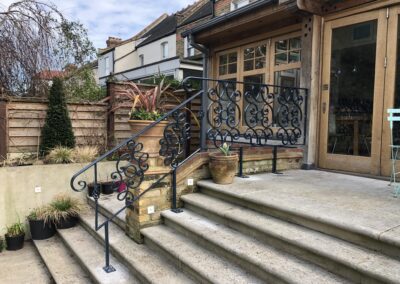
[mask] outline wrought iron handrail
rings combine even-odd
[[[172,202],[172,210],[178,213],[176,186],[178,168],[198,152],[213,148],[207,146],[206,141],[210,140],[216,149],[224,143],[235,144],[248,144],[252,146],[272,146],[274,159],[273,169],[276,173],[277,147],[285,147],[305,144],[305,138],[307,114],[307,89],[302,88],[223,80],[194,77],[187,77],[182,84],[188,98],[158,119],[89,164],[72,176],[70,184],[74,191],[83,191],[88,185],[85,180],[76,180],[83,174],[93,167],[94,173],[95,224],[96,232],[104,227],[105,233],[105,272],[111,272],[116,270],[110,265],[109,254],[109,222],[115,218],[150,190],[154,188],[171,174]],[[160,141],[160,149],[159,154],[164,157],[164,165],[171,167],[169,172],[164,174],[146,189],[136,196],[130,191],[139,188],[149,167],[148,163],[149,153],[143,153],[143,144],[136,142],[138,138],[161,122],[169,119],[163,137]],[[119,201],[125,201],[125,206],[99,224],[99,194],[98,163],[123,150],[116,162],[116,169],[111,174],[114,189],[119,192],[117,196]],[[189,118],[193,113],[187,108],[196,98],[201,100],[200,108],[198,116],[201,120],[200,131],[200,147],[189,153],[186,146],[190,144],[191,134],[191,124]],[[193,81],[203,82],[203,88],[195,94],[191,87]],[[240,176],[243,176],[243,148],[239,147]]]

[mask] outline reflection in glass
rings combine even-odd
[[[264,106],[264,104],[261,97],[257,99],[257,96],[260,91],[261,87],[257,84],[264,84],[264,74],[256,74],[258,75],[246,76],[244,78],[244,91],[243,93],[246,97],[246,93],[251,96],[251,102],[255,102],[256,100],[261,101],[257,104],[258,110],[258,111],[262,110]],[[244,120],[245,121],[250,119],[255,116],[249,112],[246,113],[246,106],[248,105],[248,101],[244,98],[243,103],[243,115],[245,115]],[[260,120],[257,124],[257,125],[261,125],[261,121]]]
[[[359,24],[339,28],[332,30],[332,48],[331,59],[330,92],[328,133],[329,135],[327,153],[362,156],[371,156],[371,140],[373,104],[376,49],[377,21],[370,21]],[[368,33],[364,31],[371,31]]]

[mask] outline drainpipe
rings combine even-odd
[[[212,3],[212,18],[216,17],[215,16],[215,0],[210,0]]]
[[[202,114],[201,118],[200,145],[201,151],[205,151],[207,147],[206,146],[206,138],[207,132],[206,134],[207,124],[206,118],[207,108],[207,100],[206,91],[208,88],[208,84],[207,80],[203,80],[203,93],[201,97],[201,108]],[[199,51],[203,54],[203,78],[208,78],[208,63],[209,49],[207,48],[203,45],[196,43],[192,34],[188,35],[189,44]]]

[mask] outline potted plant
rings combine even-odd
[[[82,207],[80,200],[65,194],[61,194],[56,196],[50,204],[51,215],[57,229],[66,229],[74,227],[78,221],[78,217]]]
[[[23,248],[25,235],[25,231],[24,224],[23,224],[19,221],[8,227],[7,228],[7,233],[5,234],[6,244],[7,250],[13,251],[18,250]]]
[[[159,119],[164,115],[167,105],[164,99],[167,94],[168,85],[164,87],[164,79],[159,84],[153,88],[146,90],[142,90],[134,83],[130,82],[125,84],[126,88],[117,92],[123,97],[128,98],[133,102],[131,108],[129,115],[129,120],[128,122],[133,133],[137,133],[139,132],[150,124]],[[148,153],[150,157],[155,157],[159,156],[160,145],[159,142],[162,139],[164,130],[168,123],[168,121],[162,121],[138,137],[135,141],[143,144],[143,152]]]
[[[47,239],[51,237],[56,233],[56,229],[52,217],[51,208],[48,206],[42,206],[33,209],[27,218],[29,222],[31,235],[33,240],[40,240]]]
[[[4,240],[0,235],[0,254],[6,247],[6,245]]]
[[[209,169],[214,182],[218,184],[231,184],[237,171],[238,157],[238,153],[231,153],[230,146],[226,143],[225,143],[219,148],[220,152],[212,153],[209,154],[210,160],[209,165]]]

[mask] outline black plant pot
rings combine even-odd
[[[113,182],[105,182],[100,185],[101,187],[101,193],[107,195],[114,193],[114,189],[112,188],[116,185],[113,184]]]
[[[5,236],[7,250],[12,251],[14,251],[19,250],[23,248],[24,242],[25,234],[24,234],[17,236],[13,237]]]
[[[88,184],[87,189],[88,187],[88,195],[89,197],[93,197],[94,189],[94,184]]]
[[[40,240],[47,239],[55,235],[56,231],[56,228],[54,224],[46,222],[46,223],[42,220],[29,220],[31,235],[33,240]]]
[[[68,229],[74,227],[78,222],[78,217],[74,216],[70,216],[65,219],[63,218],[58,222],[56,224],[56,228],[59,229]]]

